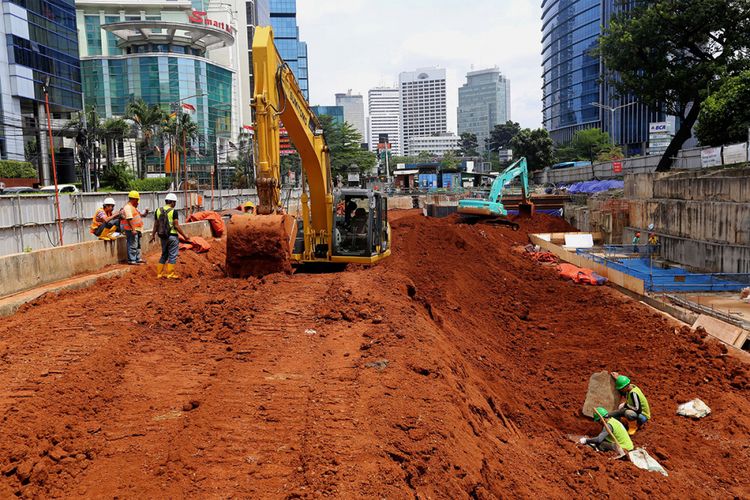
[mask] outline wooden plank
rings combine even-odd
[[[713,317],[701,314],[693,325],[693,328],[702,327],[708,334],[729,345],[741,348],[747,337],[747,331],[743,329],[725,322]]]

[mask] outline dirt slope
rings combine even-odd
[[[81,291],[41,299],[0,324],[0,410],[4,431],[0,440],[0,496],[214,497],[291,498],[299,497],[484,498],[541,495],[557,498],[589,495],[676,497],[749,497],[750,433],[747,367],[690,331],[675,332],[663,317],[605,288],[585,288],[558,280],[551,271],[531,263],[509,249],[530,231],[565,230],[564,222],[542,216],[523,222],[521,231],[424,218],[410,212],[393,214],[394,257],[374,269],[355,268],[346,273],[275,275],[262,280],[223,279],[223,251],[217,241],[209,255],[182,254],[183,281],[157,281],[149,268]],[[668,478],[639,471],[626,462],[614,463],[565,439],[567,433],[595,433],[597,427],[579,414],[589,374],[605,368],[629,374],[646,392],[656,416],[636,438],[671,472]],[[699,423],[674,417],[675,405],[699,395],[715,412]]]

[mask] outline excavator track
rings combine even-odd
[[[260,277],[275,273],[291,273],[291,252],[293,248],[293,240],[297,231],[297,222],[295,217],[288,215],[234,215],[228,223],[227,239],[226,270],[227,276],[235,278]]]

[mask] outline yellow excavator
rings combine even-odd
[[[330,153],[323,134],[322,126],[308,104],[291,70],[277,52],[271,27],[257,27],[252,44],[255,87],[252,105],[255,112],[256,184],[259,201],[254,215],[234,215],[228,223],[226,271],[230,277],[262,276],[277,272],[290,272],[293,264],[373,264],[390,255],[390,229],[387,217],[387,198],[378,192],[357,188],[334,188],[330,164]],[[282,207],[280,160],[280,129],[283,124],[301,159],[301,214],[287,215]]]

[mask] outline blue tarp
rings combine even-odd
[[[567,187],[568,193],[573,194],[591,194],[611,190],[620,189],[624,189],[624,181],[620,180],[596,180],[592,181],[588,181],[575,183]]]

